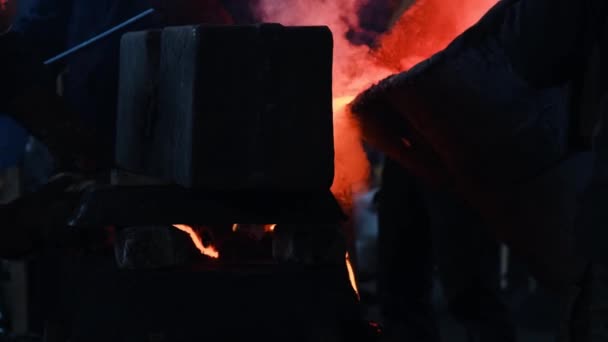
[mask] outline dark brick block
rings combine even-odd
[[[158,174],[160,170],[156,162],[157,151],[164,142],[165,136],[154,134],[152,124],[154,118],[158,116],[157,96],[158,88],[160,57],[160,43],[161,31],[144,31],[125,34],[121,41],[121,47],[119,97],[116,142],[116,157],[118,164],[134,172],[146,174]]]
[[[184,186],[220,190],[254,190],[259,189],[283,191],[327,190],[333,181],[333,139],[331,91],[332,83],[332,39],[330,29],[323,27],[285,27],[278,25],[254,26],[194,26],[165,28],[160,39],[160,59],[157,112],[145,110],[153,102],[135,101],[132,97],[121,95],[119,134],[120,149],[141,150],[140,157],[133,153],[119,153],[118,163],[125,168],[166,179]],[[122,77],[132,84],[120,88],[140,87],[145,81],[130,79],[134,77],[150,77],[153,73],[134,73],[151,60],[129,67],[127,61],[150,57],[150,44],[124,44]],[[144,135],[149,143],[129,147],[130,141],[139,142]],[[135,103],[136,108],[129,109],[122,101]]]

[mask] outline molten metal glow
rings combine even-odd
[[[333,93],[335,97],[352,96],[363,90],[379,78],[377,74],[388,75],[390,71],[380,71],[381,67],[367,63],[370,59],[369,48],[365,46],[355,46],[346,39],[347,34],[352,27],[358,26],[357,15],[361,0],[258,0],[257,5],[258,20],[266,22],[275,22],[287,25],[329,25],[334,37]],[[343,206],[347,206],[355,192],[354,188],[364,188],[369,175],[369,167],[356,125],[340,103],[334,103],[335,176],[332,191],[339,200]]]
[[[369,174],[369,164],[366,153],[363,149],[359,132],[357,125],[350,114],[347,105],[351,103],[354,98],[352,94],[334,98],[333,103],[334,145],[335,152],[334,169],[334,180],[330,190],[338,200],[345,211],[349,212],[352,206],[353,200],[353,195],[365,191]]]
[[[344,108],[354,100],[355,96],[351,95],[348,95],[339,97],[333,99],[333,108],[334,112],[338,111],[342,111],[346,109]]]
[[[264,230],[266,233],[270,233],[274,232],[275,228],[276,228],[277,224],[266,224],[268,225],[264,225]]]
[[[353,195],[363,190],[368,179],[369,167],[365,152],[362,147],[359,129],[345,109],[345,105],[357,94],[389,75],[409,68],[444,48],[448,43],[477,21],[498,0],[418,0],[404,12],[390,31],[378,39],[378,48],[372,50],[370,47],[352,44],[347,38],[351,30],[360,28],[358,14],[363,4],[370,1],[352,0],[259,0],[257,10],[258,20],[268,22],[276,22],[286,25],[328,25],[334,36],[334,67],[333,71],[335,158],[335,174],[332,192],[347,209]]]
[[[345,256],[346,264],[349,276],[349,279],[352,287],[356,294],[358,299],[360,300],[360,296],[358,287],[355,275],[354,269],[351,262],[348,251]]]
[[[492,6],[496,4],[498,0],[462,0],[456,1],[434,0],[416,0],[414,4],[404,12],[400,19],[396,22],[391,31],[380,38],[380,48],[374,51],[376,62],[383,66],[397,71],[406,70],[436,53],[446,47],[450,42],[480,19]]]
[[[262,228],[263,228],[264,233],[273,233],[277,225],[278,224],[267,224],[263,225],[258,225],[254,226],[255,229]],[[240,225],[235,223],[235,224],[232,225],[232,232],[236,232],[241,228]]]
[[[179,224],[174,224],[173,226],[178,229],[189,234],[193,242],[197,248],[202,254],[210,257],[215,259],[219,258],[219,253],[216,248],[212,245],[205,247],[199,234],[191,227],[187,225]]]

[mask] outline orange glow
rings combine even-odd
[[[333,104],[334,146],[335,153],[334,164],[334,178],[331,190],[334,195],[346,212],[349,212],[353,202],[353,196],[358,193],[365,191],[370,170],[367,157],[362,145],[359,130],[349,111],[347,106],[353,101],[354,94],[334,98]]]
[[[366,46],[357,46],[350,43],[347,38],[347,34],[351,29],[360,27],[357,14],[363,2],[359,0],[259,0],[257,8],[259,19],[266,22],[276,22],[286,25],[328,25],[334,35],[334,62],[333,75],[334,115],[335,175],[332,191],[345,210],[349,210],[353,195],[365,190],[369,172],[369,163],[361,143],[361,135],[359,129],[347,111],[346,105],[358,94],[380,80],[390,75],[407,69],[442,49],[452,40],[477,21],[498,0],[461,0],[457,1],[437,0],[416,0],[415,4],[406,10],[390,31],[380,38],[378,48],[372,49]]]
[[[276,228],[277,224],[266,224],[268,225],[264,225],[264,230],[266,233],[270,233],[274,232],[275,228]]]
[[[253,226],[254,230],[259,230],[259,228],[263,228],[264,233],[273,233],[277,225],[278,224],[265,224],[263,225],[255,225]],[[232,232],[236,232],[241,228],[240,225],[235,223],[235,224],[232,225]]]
[[[478,21],[498,0],[462,0],[456,1],[434,0],[417,0],[412,6],[407,9],[388,34],[380,38],[380,48],[374,51],[374,56],[379,64],[396,71],[406,70],[443,49],[456,37]]]
[[[355,123],[345,109],[348,98],[354,96],[380,78],[389,75],[391,71],[370,62],[372,57],[369,48],[365,46],[354,46],[345,38],[351,27],[357,26],[357,13],[360,0],[259,0],[257,8],[260,20],[266,22],[274,22],[286,25],[327,25],[331,29],[334,39],[333,94],[335,99],[343,98],[334,103],[334,114],[335,174],[332,192],[347,211],[353,194],[359,190],[365,188],[369,172],[369,167],[366,155],[360,140],[360,135]]]
[[[358,287],[354,270],[349,255],[348,251],[345,256],[345,259],[349,277],[350,282],[352,287],[356,294],[358,299],[360,300],[360,296]]]
[[[215,259],[219,258],[219,253],[216,248],[212,245],[205,247],[199,234],[191,227],[187,225],[179,224],[175,224],[174,227],[180,230],[189,234],[193,242],[197,248],[202,254],[210,257]]]
[[[338,97],[333,99],[333,108],[334,112],[338,111],[342,111],[346,109],[344,108],[353,101],[355,97],[354,95],[345,95],[347,96]]]

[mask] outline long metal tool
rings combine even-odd
[[[61,60],[91,45],[128,26],[156,12],[156,9],[151,8],[119,24],[100,34],[77,45],[45,61],[43,65],[49,65]]]

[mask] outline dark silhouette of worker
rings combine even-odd
[[[5,206],[0,206],[0,257],[22,258],[32,253],[50,250],[54,257],[46,269],[54,274],[45,278],[42,318],[47,319],[52,340],[68,340],[73,311],[81,292],[81,285],[91,273],[115,267],[113,257],[70,258],[51,250],[85,244],[66,224],[78,202],[80,196],[91,180],[106,182],[114,159],[114,136],[117,101],[119,54],[121,33],[167,25],[183,25],[199,23],[225,23],[231,20],[217,0],[189,1],[99,0],[31,0],[30,11],[14,24],[8,15],[0,19],[0,69],[0,112],[7,114],[20,123],[34,136],[47,146],[57,166],[55,172],[70,172],[62,176],[55,177],[34,193],[28,194]],[[53,65],[43,67],[43,61],[112,27],[153,6],[161,10],[158,14],[145,19]],[[57,77],[62,74],[63,97],[57,95]],[[19,0],[9,0],[10,4],[17,5]]]
[[[442,191],[435,191],[390,159],[386,159],[383,167],[381,188],[377,195],[379,240],[378,245],[378,287],[387,340],[436,341],[440,339],[439,326],[432,301],[435,270],[438,266],[440,280],[450,313],[465,328],[468,335],[478,341],[515,341],[515,327],[498,293],[499,277],[499,244],[491,237],[479,216],[464,203]],[[390,27],[389,23],[395,14],[406,8],[408,1],[381,0],[367,2],[360,10],[360,27],[349,32],[349,37],[352,42],[374,46],[376,40]]]
[[[387,341],[411,340],[416,341],[440,342],[440,327],[433,303],[434,282],[436,268],[449,313],[462,327],[472,341],[516,341],[516,330],[508,309],[503,302],[499,292],[499,245],[492,237],[479,216],[470,208],[449,193],[433,189],[409,173],[393,160],[387,159],[384,164],[382,186],[377,196],[379,228],[378,262],[379,272],[379,291],[384,319]]]
[[[117,95],[119,50],[121,31],[77,53],[42,70],[34,66],[69,48],[77,45],[155,5],[160,8],[158,13],[130,26],[127,30],[131,31],[162,26],[169,22],[178,24],[199,23],[227,23],[230,19],[217,0],[193,1],[161,1],[139,0],[120,1],[116,0],[87,1],[75,0],[33,0],[30,6],[31,10],[12,26],[12,30],[7,35],[13,35],[14,44],[19,44],[25,53],[32,56],[26,65],[23,60],[10,60],[7,64],[14,68],[18,65],[24,65],[21,69],[34,68],[40,73],[46,71],[54,82],[58,72],[63,71],[63,98],[71,111],[77,113],[79,117],[106,149],[108,154],[113,154]],[[9,41],[2,47],[9,49],[14,48]]]
[[[204,22],[217,24],[230,22],[230,17],[218,1],[210,0],[193,2],[183,1],[106,0],[96,1],[72,0],[31,0],[29,12],[13,23],[19,0],[2,1],[3,6],[0,10],[0,71],[2,78],[0,85],[0,111],[11,116],[48,147],[57,165],[56,172],[76,173],[104,181],[113,163],[115,120],[116,116],[120,32],[50,66],[42,65],[45,60],[114,26],[153,6],[159,9],[159,14],[132,25],[128,30],[160,27],[166,24],[186,24]],[[24,217],[15,214],[20,210],[36,212],[37,207],[49,207],[52,203],[44,203],[41,198],[53,203],[52,196],[41,196],[32,207],[31,200],[22,200],[0,209],[0,255],[15,256],[31,249],[45,233],[37,232],[34,224],[21,224]],[[59,187],[56,183],[45,188],[43,192],[60,191],[73,186],[64,184]],[[57,96],[57,76],[62,72],[63,96]]]
[[[444,50],[405,73],[388,78],[364,93],[354,102],[353,111],[361,121],[365,138],[414,173],[441,189],[448,189],[475,209],[499,238],[524,259],[539,283],[552,292],[562,305],[563,319],[560,326],[560,341],[595,342],[608,340],[608,279],[604,267],[592,262],[575,246],[572,231],[576,224],[578,199],[589,181],[593,162],[592,143],[603,114],[606,95],[606,24],[607,4],[602,1],[562,1],[506,0],[498,3],[475,25],[458,38]],[[567,107],[540,97],[544,90],[552,87],[567,87]]]

